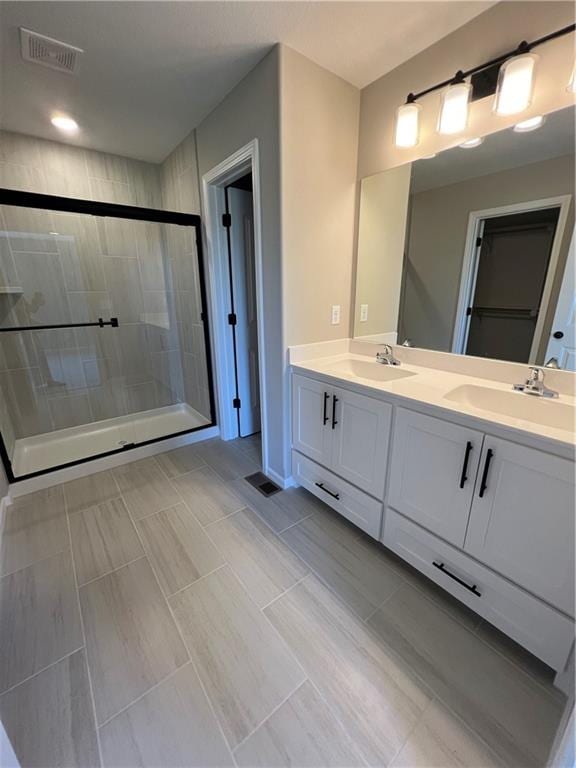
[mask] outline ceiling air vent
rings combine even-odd
[[[59,71],[71,73],[76,73],[79,66],[80,56],[84,51],[77,47],[62,42],[21,27],[21,52],[24,59],[50,68]]]

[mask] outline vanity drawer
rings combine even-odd
[[[574,626],[571,620],[541,601],[437,538],[388,507],[386,513],[382,540],[385,545],[484,618],[556,670],[563,670],[573,642]]]
[[[383,506],[381,502],[374,499],[296,451],[292,451],[292,474],[297,483],[308,490],[350,521],[373,537],[378,539],[380,534]]]

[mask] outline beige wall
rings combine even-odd
[[[360,93],[358,89],[287,47],[281,46],[281,120],[282,238],[284,289],[285,343],[291,345],[342,338],[349,336],[354,230],[357,152]],[[341,305],[341,323],[331,326],[331,305]]]
[[[360,178],[447,148],[460,142],[462,138],[440,137],[435,131],[440,96],[438,92],[422,98],[422,128],[420,145],[411,149],[395,148],[393,138],[395,109],[404,102],[409,92],[423,89],[450,76],[458,69],[464,70],[515,48],[522,39],[532,40],[575,22],[575,5],[570,2],[507,2],[499,3],[464,26],[368,86],[362,91],[358,172]],[[568,35],[543,46],[536,51],[541,55],[537,70],[533,103],[522,118],[550,112],[573,103],[573,96],[566,91],[574,60],[574,35]],[[504,118],[492,115],[492,97],[471,104],[469,135],[485,135],[502,129],[518,121],[517,117]]]
[[[468,222],[470,212],[534,200],[574,193],[574,156],[570,155],[476,178],[414,195],[411,200],[408,246],[408,256],[405,267],[403,306],[401,311],[399,332],[402,337],[407,336],[418,346],[450,352],[455,321]],[[572,200],[557,270],[558,279],[550,301],[550,314],[553,315],[574,222],[574,200]],[[543,338],[547,338],[546,328]]]
[[[255,138],[259,140],[261,201],[262,207],[262,233],[264,304],[264,333],[267,370],[266,375],[267,419],[269,427],[269,463],[272,470],[281,476],[285,475],[287,457],[285,448],[288,438],[287,426],[284,415],[284,375],[285,361],[282,313],[282,249],[280,233],[280,182],[279,59],[279,47],[266,56],[199,126],[196,131],[199,178]]]
[[[406,164],[383,173],[374,175],[363,180],[361,185],[354,329],[354,337],[394,332],[398,331],[398,314],[404,256],[411,172],[411,164]],[[368,321],[360,322],[361,304],[368,304]]]

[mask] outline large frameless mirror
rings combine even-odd
[[[574,264],[575,110],[571,107],[548,115],[525,130],[508,129],[424,159],[369,177],[362,180],[356,282],[354,337],[377,342],[405,343],[424,348],[525,363],[555,365],[572,370],[576,369]]]

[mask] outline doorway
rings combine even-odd
[[[248,173],[228,185],[225,190],[228,266],[230,293],[228,320],[231,327],[234,362],[235,408],[237,416],[238,437],[245,438],[260,432],[260,399],[258,349],[258,320],[255,279],[253,189],[252,174]]]
[[[261,221],[259,148],[257,139],[253,139],[202,176],[202,195],[206,226],[206,239],[210,281],[211,303],[210,312],[214,338],[213,351],[220,437],[224,440],[250,437],[251,441],[260,446],[263,473],[268,474],[268,410],[266,380],[268,373],[265,338]],[[261,440],[256,436],[260,429]]]
[[[566,203],[561,197],[553,201],[549,200],[492,210],[471,213],[455,328],[454,352],[480,357],[524,363],[534,363],[541,345],[542,335],[566,217]]]

